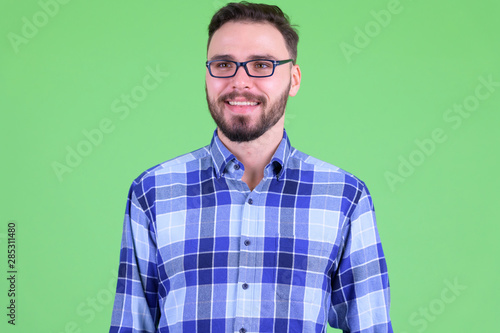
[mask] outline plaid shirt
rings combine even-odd
[[[264,178],[252,192],[242,180],[244,166],[222,143],[215,132],[210,145],[147,170],[134,181],[129,192],[123,232],[118,280],[110,332],[326,332],[327,323],[346,332],[393,332],[389,315],[389,285],[386,264],[377,229],[371,196],[363,182],[345,171],[309,156],[291,147],[285,130],[284,136],[271,161],[264,170]]]

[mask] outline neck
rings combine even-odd
[[[264,168],[270,161],[281,141],[283,137],[284,121],[284,116],[276,124],[260,137],[252,141],[246,142],[236,142],[230,141],[218,128],[217,132],[221,141],[228,149],[244,166],[245,171],[242,179],[248,186],[252,190],[258,185],[263,178],[264,174]]]

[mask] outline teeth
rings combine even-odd
[[[242,102],[233,101],[229,101],[229,104],[232,105],[244,106],[251,105],[253,106],[259,104],[256,102],[250,102],[246,101]]]

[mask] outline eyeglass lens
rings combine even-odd
[[[212,75],[222,77],[227,77],[232,76],[236,73],[237,65],[233,62],[227,61],[221,60],[223,61],[215,61],[210,64],[210,68]],[[255,60],[247,63],[248,73],[253,76],[270,76],[273,72],[273,64],[271,61],[259,60]]]

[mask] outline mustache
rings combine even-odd
[[[219,97],[218,102],[223,103],[227,100],[230,99],[234,99],[238,97],[242,97],[248,100],[259,102],[260,104],[265,105],[266,103],[266,99],[262,96],[255,95],[248,92],[237,92],[233,91],[233,92],[228,93]]]

